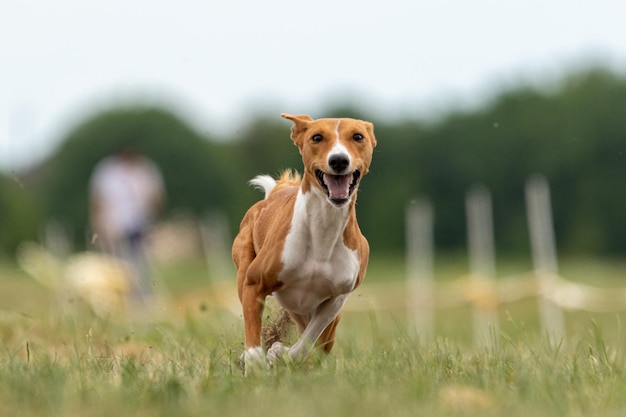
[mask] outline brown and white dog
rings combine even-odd
[[[284,357],[297,361],[305,358],[310,349],[317,344],[326,352],[330,352],[341,311],[349,295],[364,280],[369,254],[369,245],[358,226],[355,211],[356,194],[360,180],[368,171],[376,143],[372,123],[348,118],[313,120],[310,116],[281,114],[293,122],[291,137],[301,154],[304,165],[304,176],[287,171],[277,180],[269,176],[257,176],[250,184],[265,190],[265,199],[258,202],[249,209],[241,222],[240,230],[233,243],[232,254],[237,269],[238,291],[242,306],[245,329],[245,351],[243,355],[244,364],[273,364],[277,358]],[[266,297],[270,294],[274,295],[279,304],[287,311],[301,333],[296,343],[289,348],[276,341],[268,351],[266,360],[261,343],[262,314]]]

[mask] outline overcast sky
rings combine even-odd
[[[222,134],[236,131],[253,109],[330,116],[319,113],[328,102],[354,97],[382,117],[418,114],[426,117],[457,103],[478,103],[501,86],[517,79],[544,80],[555,77],[568,68],[594,59],[626,72],[626,2],[619,0],[519,0],[436,0],[320,0],[305,2],[281,0],[248,1],[236,0],[178,0],[174,1],[144,0],[0,0],[0,169],[13,171],[46,157],[73,125],[99,109],[122,103],[154,101],[170,105],[200,130]]]

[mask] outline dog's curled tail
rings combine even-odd
[[[271,191],[275,188],[277,183],[275,179],[268,175],[259,175],[249,181],[249,184],[261,191],[265,192],[265,199],[270,195]]]
[[[277,180],[269,175],[259,175],[252,179],[249,183],[256,188],[265,193],[265,199],[269,196],[273,190],[282,188],[286,186],[298,186],[301,182],[301,176],[296,170],[287,169],[282,172]]]

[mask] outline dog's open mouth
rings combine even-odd
[[[327,174],[320,170],[316,170],[316,177],[320,185],[326,192],[331,202],[337,205],[342,205],[347,202],[348,202],[357,185],[360,178],[360,171],[357,170],[350,174],[340,175]]]

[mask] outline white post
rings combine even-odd
[[[549,294],[554,292],[558,283],[558,266],[551,209],[550,192],[546,179],[540,175],[535,175],[526,182],[526,201],[532,250],[532,255],[535,273],[538,278],[542,297],[540,299],[540,314],[543,327],[549,338],[552,345],[555,346],[563,341],[565,334],[562,312],[556,304],[550,300]]]
[[[416,332],[418,338],[425,342],[432,342],[434,331],[434,310],[433,277],[433,213],[430,201],[423,199],[410,202],[406,208],[406,259],[408,302],[408,309],[410,328],[410,333]]]
[[[497,304],[494,291],[495,279],[495,252],[493,232],[492,205],[489,190],[482,186],[475,186],[466,195],[466,207],[471,284],[474,291],[473,315],[474,321],[474,336],[475,344],[493,348],[497,340],[498,333]]]

